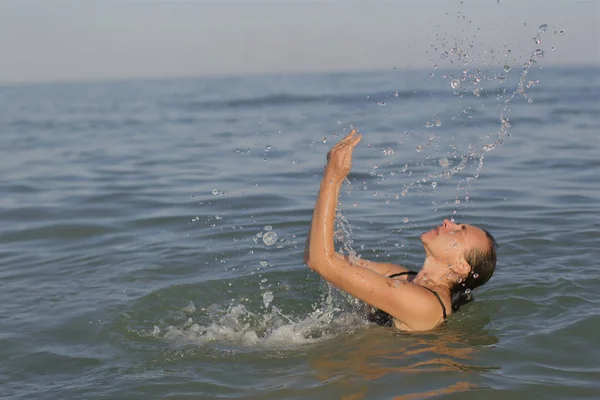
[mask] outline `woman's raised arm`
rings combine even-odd
[[[355,146],[360,142],[362,135],[353,130],[331,149],[327,157],[328,164],[325,169],[313,215],[307,238],[304,258],[304,262],[312,269],[316,269],[317,260],[323,260],[329,257],[335,257],[350,263],[349,257],[335,252],[334,245],[334,225],[336,209],[340,191],[343,181],[351,170],[352,153]],[[408,270],[403,267],[392,263],[382,262],[375,262],[359,259],[352,261],[355,265],[370,269],[382,275],[387,276]]]

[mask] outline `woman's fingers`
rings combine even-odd
[[[362,138],[362,134],[358,134],[358,135],[354,137],[348,141],[342,144],[337,150],[346,149],[352,152],[355,146],[359,143]]]
[[[339,143],[335,145],[332,149],[338,149],[347,146],[347,145],[354,146],[355,144],[352,144],[357,140],[357,144],[360,140],[361,134],[356,135],[357,132],[354,128],[350,133],[343,138]]]
[[[362,134],[357,134],[356,129],[352,129],[350,133],[347,135],[339,142],[331,148],[327,155],[328,162],[333,155],[339,151],[348,151],[352,152],[353,148],[359,143],[362,138]]]
[[[353,138],[351,142],[348,144],[352,147],[355,147],[360,141],[362,138],[362,134],[358,134],[357,136]]]
[[[357,132],[356,129],[352,129],[342,140],[343,141],[348,141],[352,139]]]
[[[351,129],[353,130],[347,135],[339,142],[333,147],[333,149],[341,147],[345,145],[351,141],[354,137],[356,133],[356,131],[355,129]]]

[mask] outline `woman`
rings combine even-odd
[[[404,331],[424,331],[432,329],[443,323],[449,314],[471,299],[470,291],[486,282],[493,274],[496,262],[496,243],[493,237],[486,231],[471,225],[459,224],[446,220],[439,226],[421,235],[426,257],[423,266],[418,274],[399,265],[365,260],[351,260],[347,257],[334,251],[334,221],[341,184],[351,169],[352,153],[362,136],[353,130],[330,150],[327,156],[327,162],[314,211],[304,256],[305,263],[329,282],[340,289],[378,309],[369,319],[386,326],[393,326]]]

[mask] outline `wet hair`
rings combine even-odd
[[[463,305],[473,300],[472,290],[486,283],[492,277],[496,265],[498,244],[492,235],[487,231],[483,229],[488,240],[489,248],[486,252],[476,248],[468,251],[464,254],[464,258],[471,268],[468,276],[460,282],[456,284],[452,291],[452,307],[453,311],[457,311]]]

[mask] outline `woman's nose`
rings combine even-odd
[[[449,220],[448,219],[444,219],[443,224],[444,227],[447,228],[451,226],[452,226],[452,222]]]

